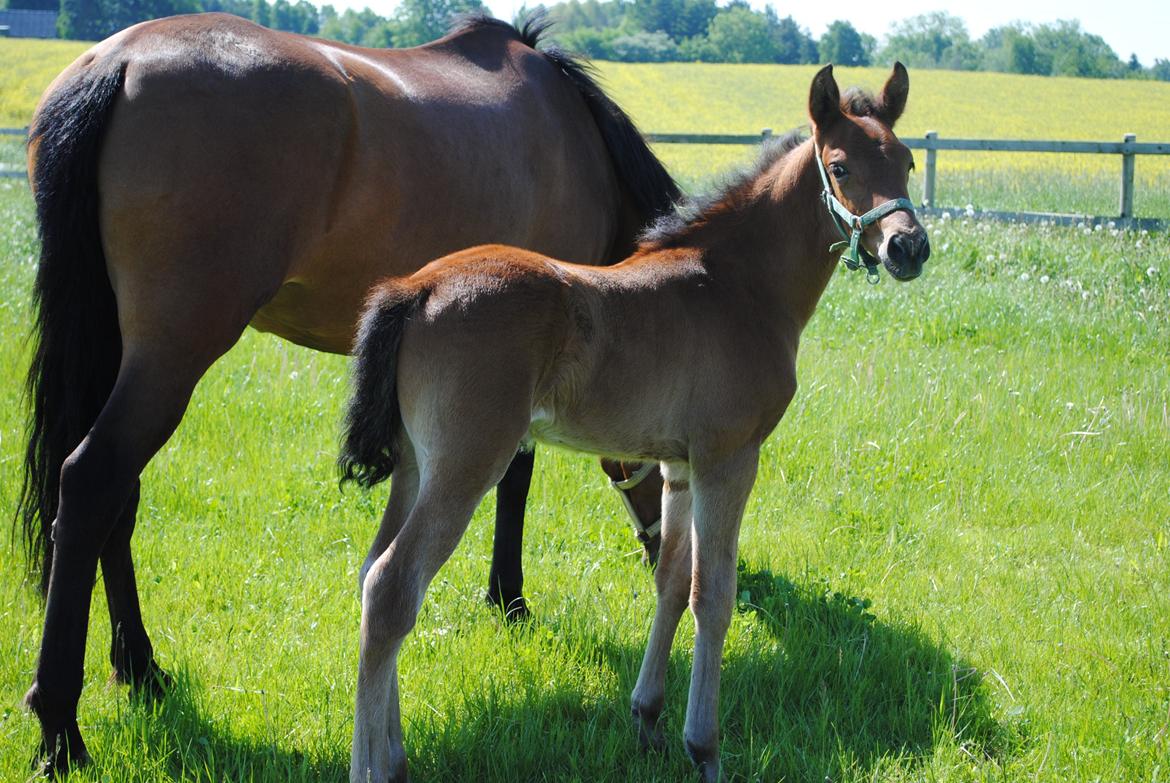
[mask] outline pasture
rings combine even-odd
[[[767,445],[741,537],[740,599],[726,646],[722,709],[724,767],[733,780],[1167,780],[1170,766],[1170,238],[1164,235],[975,224],[956,216],[929,225],[935,254],[920,281],[866,286],[862,275],[838,274],[804,336],[798,397]],[[182,426],[146,472],[135,549],[146,620],[162,664],[179,675],[179,687],[162,705],[129,704],[124,689],[107,683],[109,630],[100,589],[95,592],[80,719],[96,763],[71,781],[334,781],[348,766],[357,655],[357,572],[386,495],[338,491],[334,467],[347,363],[250,331],[201,383]],[[537,620],[511,628],[482,604],[491,542],[491,503],[480,509],[457,553],[439,573],[400,660],[407,748],[417,780],[680,780],[690,773],[680,738],[693,631],[683,621],[669,673],[665,755],[639,755],[627,707],[653,610],[652,583],[618,502],[591,458],[541,449],[529,507],[526,590]],[[1045,116],[1065,95],[1060,79],[1027,80],[1034,102],[1006,83],[977,101],[982,76],[915,72],[904,135],[936,128],[942,135],[1161,139],[1169,105],[1148,82],[1126,99],[1127,83],[1071,83],[1111,99]],[[809,73],[774,66],[602,66],[612,88],[647,130],[735,132],[794,126]],[[23,451],[21,396],[36,238],[27,185],[0,180],[0,508],[14,508]],[[36,742],[36,722],[18,707],[35,665],[42,606],[22,576],[18,549],[4,538],[0,601],[0,780],[23,780]],[[951,202],[950,187],[1018,194],[1021,207],[1074,209],[1099,197],[1085,157],[1063,173],[1026,156],[1004,156],[953,180],[941,154],[940,195]],[[695,188],[742,148],[662,150],[684,181]],[[1165,172],[1152,178],[1139,160],[1138,214],[1170,214]],[[844,72],[840,81],[877,86],[878,72]]]

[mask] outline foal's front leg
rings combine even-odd
[[[684,733],[687,749],[705,783],[721,780],[718,720],[718,701],[723,648],[735,600],[738,533],[744,509],[756,476],[759,448],[753,447],[712,464],[695,461],[693,481],[694,503],[691,607],[696,623],[694,658]]]

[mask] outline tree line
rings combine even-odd
[[[1124,62],[1101,37],[1085,31],[1076,20],[1033,25],[1015,23],[995,28],[973,39],[961,19],[944,11],[916,16],[894,23],[883,41],[855,29],[848,21],[834,21],[818,39],[789,16],[781,17],[772,7],[758,12],[742,0],[717,5],[716,0],[566,0],[543,8],[556,23],[551,36],[566,49],[598,59],[632,62],[833,63],[862,66],[899,60],[912,67],[1104,78],[1150,78],[1170,81],[1170,60],[1158,59],[1147,67],[1133,54]],[[337,11],[331,4],[319,8],[305,0],[0,0],[0,7],[58,10],[58,32],[63,39],[98,40],[139,21],[180,13],[223,10],[272,28],[318,36],[354,44],[386,48],[418,45],[442,36],[457,14],[487,10],[481,0],[403,0],[392,17],[382,17],[369,9]]]

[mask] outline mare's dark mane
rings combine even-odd
[[[492,29],[508,31],[528,47],[538,51],[567,77],[580,93],[597,125],[612,159],[617,176],[632,200],[642,223],[648,223],[672,212],[682,193],[671,176],[651,150],[629,116],[607,96],[599,84],[597,74],[592,65],[555,46],[543,44],[543,36],[553,23],[541,9],[528,14],[519,27],[483,14],[464,15],[452,27],[452,33],[471,32],[481,29]]]
[[[753,198],[755,184],[764,173],[808,139],[808,135],[803,128],[797,128],[778,138],[765,141],[754,164],[733,174],[709,193],[685,199],[670,213],[660,218],[642,233],[639,244],[642,249],[652,250],[677,246],[684,243],[696,230],[722,215],[736,213]],[[855,117],[876,116],[882,107],[871,92],[855,87],[845,91],[841,98],[841,111]]]

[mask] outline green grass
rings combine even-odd
[[[768,442],[741,536],[740,604],[727,643],[721,712],[725,766],[734,781],[1167,780],[1170,772],[1170,237],[970,223],[958,218],[930,225],[935,252],[926,275],[914,284],[867,286],[860,275],[839,274],[806,332],[799,363],[801,388],[788,414]],[[179,431],[146,471],[135,551],[146,619],[163,665],[179,673],[180,688],[160,706],[129,705],[124,689],[108,684],[108,625],[100,589],[95,592],[80,718],[97,763],[72,781],[330,781],[345,778],[353,708],[359,611],[355,578],[386,493],[339,493],[333,469],[346,363],[251,332],[203,380]],[[527,593],[539,619],[526,628],[510,628],[480,603],[490,555],[490,503],[480,509],[462,545],[436,579],[402,657],[402,702],[412,771],[418,780],[679,780],[690,774],[680,737],[693,630],[683,621],[669,674],[665,755],[640,755],[627,709],[652,612],[652,586],[618,503],[592,459],[542,448],[533,485],[526,547]],[[0,460],[0,508],[14,506],[22,447],[20,396],[36,245],[31,203],[24,183],[0,182]],[[6,541],[0,593],[0,780],[23,780],[36,742],[36,723],[17,706],[35,667],[42,609]],[[712,161],[698,159],[681,172],[690,183],[709,179]]]

